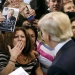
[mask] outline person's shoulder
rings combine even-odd
[[[5,54],[7,53],[1,52],[0,53],[0,58],[9,58],[9,55]]]

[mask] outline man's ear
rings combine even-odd
[[[49,34],[48,35],[47,37],[50,42],[51,38]]]

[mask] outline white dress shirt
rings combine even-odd
[[[54,55],[55,57],[57,53],[61,48],[61,47],[67,43],[67,42],[71,40],[71,38],[70,38],[65,41],[57,44],[55,48],[54,49]]]

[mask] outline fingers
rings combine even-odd
[[[32,52],[36,58],[40,55],[39,54],[37,51],[33,50]]]
[[[7,46],[9,50],[11,57],[12,58],[16,60],[17,58],[21,53],[24,48],[25,45],[23,41],[19,41],[14,48],[11,49],[11,47],[9,45]]]
[[[33,9],[31,9],[30,12],[31,15],[36,16],[35,10]]]
[[[0,15],[0,21],[4,21],[6,18],[4,16]]]
[[[33,52],[35,55],[36,56],[40,55],[39,54],[37,51],[33,51]]]
[[[20,47],[21,52],[23,50],[25,46],[23,42]]]
[[[26,7],[27,6],[22,6],[24,7],[19,8],[19,13],[21,13]]]
[[[19,41],[16,45],[15,47],[21,50],[23,50],[24,46],[24,42],[23,41]]]
[[[18,46],[20,50],[23,50],[24,45],[23,41],[20,41]]]
[[[7,48],[8,47],[10,53],[11,49],[11,48],[8,44]]]

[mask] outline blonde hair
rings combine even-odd
[[[57,42],[60,42],[65,41],[69,38],[73,36],[72,30],[71,29],[71,25],[69,17],[65,14],[61,12],[52,12],[48,14],[47,14],[42,18],[40,20],[38,23],[38,24],[41,29],[42,30],[50,34],[51,39]]]
[[[7,13],[8,15],[10,11],[11,12],[13,16],[15,11],[13,10],[15,9],[8,9]]]

